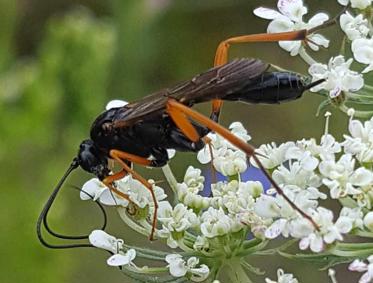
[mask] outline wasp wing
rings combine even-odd
[[[126,105],[119,111],[114,123],[115,127],[128,126],[140,120],[149,119],[164,112],[168,99],[172,98],[188,106],[198,103],[209,101],[213,99],[224,99],[225,96],[233,94],[243,89],[266,71],[270,66],[258,59],[238,59],[226,64],[210,69],[194,77],[192,80],[180,83],[171,88],[165,89],[147,96],[143,98]]]

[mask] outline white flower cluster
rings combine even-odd
[[[178,203],[173,206],[166,199],[163,189],[154,186],[159,204],[157,237],[164,240],[170,248],[180,248],[185,251],[193,251],[211,256],[211,252],[228,256],[241,252],[241,244],[251,232],[258,239],[273,239],[281,236],[299,239],[299,246],[301,250],[309,249],[314,252],[321,252],[334,243],[343,241],[344,236],[352,231],[360,231],[373,232],[373,212],[368,211],[372,208],[373,194],[373,118],[363,123],[351,117],[349,121],[349,135],[345,135],[342,142],[336,141],[334,137],[326,132],[319,143],[314,139],[306,139],[277,145],[273,143],[261,146],[257,149],[258,157],[264,166],[272,172],[272,177],[292,202],[311,217],[318,226],[318,230],[305,218],[292,208],[286,200],[272,189],[265,191],[261,183],[254,181],[242,181],[240,175],[242,169],[238,166],[233,170],[225,170],[225,164],[231,156],[230,151],[235,154],[241,152],[215,134],[209,136],[212,142],[214,168],[228,177],[230,181],[219,181],[210,185],[210,197],[202,196],[201,192],[206,191],[205,180],[201,170],[190,166],[187,170],[182,183],[176,184],[175,191]],[[129,266],[138,270],[132,262],[136,254],[133,249],[123,250],[123,241],[108,235],[101,231],[94,231],[89,238],[94,246],[105,249],[114,254],[107,261],[110,266]],[[205,280],[210,274],[209,267],[204,263],[200,266],[198,257],[190,257],[185,260],[178,254],[171,254],[165,258],[170,275],[176,277],[186,276],[196,283]],[[142,184],[131,177],[127,176],[116,183],[116,188],[129,195],[130,199],[140,209],[154,205],[149,192]],[[88,199],[88,194],[105,205],[128,207],[128,202],[114,195],[96,179],[91,179],[83,187],[81,195],[82,199]],[[330,209],[320,206],[319,201],[328,198],[344,201],[349,198],[353,205],[342,207],[336,220]],[[230,126],[232,133],[246,140],[250,137],[241,124],[236,122]],[[298,282],[292,276],[279,271],[279,278],[287,278],[292,282]],[[211,156],[208,146],[200,151],[199,157]],[[144,234],[149,233],[150,228],[141,223]]]
[[[144,276],[154,273],[153,282],[170,282],[175,278],[197,282],[218,282],[216,276],[223,267],[231,270],[230,279],[242,282],[250,282],[245,271],[259,272],[242,259],[246,256],[260,251],[270,253],[274,250],[262,251],[270,240],[280,237],[297,239],[300,250],[310,249],[314,253],[322,252],[326,255],[323,260],[331,254],[338,264],[338,256],[352,258],[363,258],[354,244],[342,241],[350,234],[373,238],[373,122],[372,111],[353,111],[345,103],[372,104],[373,87],[365,84],[363,75],[373,70],[373,53],[372,0],[337,0],[341,5],[348,6],[333,22],[338,22],[345,36],[342,42],[341,53],[330,58],[326,64],[315,60],[308,52],[309,47],[315,51],[329,46],[329,40],[317,32],[330,23],[327,13],[318,13],[308,20],[303,20],[308,11],[302,0],[278,0],[277,10],[261,7],[254,10],[255,15],[271,21],[267,29],[269,33],[294,31],[304,29],[311,30],[304,41],[282,41],[278,44],[293,56],[299,55],[309,66],[308,71],[314,81],[325,80],[310,90],[327,96],[327,103],[332,103],[351,116],[348,128],[349,133],[344,135],[342,141],[337,141],[328,131],[329,112],[325,132],[319,141],[313,138],[287,142],[280,144],[271,143],[260,146],[256,151],[259,160],[289,200],[273,188],[266,189],[259,181],[242,181],[241,174],[247,170],[249,165],[247,156],[232,144],[215,133],[208,134],[209,143],[196,155],[201,164],[211,163],[211,184],[206,181],[201,169],[189,166],[182,181],[178,184],[168,165],[162,168],[174,195],[168,200],[165,191],[150,180],[158,203],[157,223],[155,237],[172,249],[180,249],[180,253],[163,252],[125,245],[123,241],[97,229],[88,237],[93,246],[109,251],[112,255],[107,261],[108,265],[119,266],[142,282],[148,282]],[[124,222],[137,232],[149,237],[155,206],[149,190],[138,181],[129,175],[114,183],[115,188],[129,197],[124,199],[108,189],[97,179],[90,180],[82,187],[81,200],[93,199],[105,205],[117,207]],[[358,260],[353,261],[348,269],[364,273],[359,282],[366,283],[373,281],[373,255],[367,258],[368,263]],[[233,122],[229,128],[231,133],[247,143],[251,138],[241,123]],[[164,265],[160,267],[137,267],[133,262],[136,256],[161,261]],[[298,283],[297,278],[279,268],[277,282],[266,278],[266,283]],[[324,206],[326,199],[338,201],[342,206],[340,210],[335,212]],[[373,252],[373,246],[368,243],[360,243],[365,257]],[[115,101],[107,105],[107,109],[124,106],[127,102]],[[294,209],[294,205],[312,219],[313,223]],[[346,58],[343,51],[351,48],[352,58]],[[336,282],[334,270],[328,270],[332,281]],[[224,180],[217,181],[216,172],[223,174]],[[370,117],[364,123],[354,117]],[[170,159],[175,154],[175,150],[168,150]],[[362,72],[353,69],[359,62]],[[167,278],[158,277],[160,273],[167,273]],[[280,254],[285,255],[285,251],[279,248]],[[259,167],[253,159],[251,165]],[[307,252],[307,258],[312,257],[312,253]],[[297,259],[297,255],[287,255]]]
[[[367,121],[364,126],[359,121],[351,119],[349,125],[350,131],[355,137],[345,136],[346,140],[338,144],[330,134],[323,135],[319,146],[314,139],[283,144],[278,147],[274,146],[262,146],[258,149],[258,153],[264,154],[270,158],[259,156],[259,158],[267,168],[274,170],[272,175],[274,179],[283,189],[285,193],[297,206],[310,215],[319,226],[319,230],[315,230],[306,219],[300,218],[294,210],[279,195],[273,196],[264,195],[257,202],[256,213],[263,217],[273,218],[273,222],[264,234],[269,238],[275,238],[281,234],[285,237],[291,236],[295,238],[301,238],[299,245],[301,249],[310,248],[313,252],[318,252],[324,249],[326,245],[343,239],[342,235],[347,233],[356,228],[362,229],[363,217],[362,209],[371,209],[373,182],[373,175],[372,170],[361,166],[356,166],[356,161],[360,164],[369,164],[360,162],[357,156],[360,151],[356,150],[354,156],[351,152],[351,145],[355,143],[362,143],[366,154],[373,154],[373,149],[366,139],[362,142],[360,136],[356,136],[358,126],[360,133],[370,131],[371,124]],[[328,187],[330,198],[335,199],[351,198],[357,204],[355,209],[345,207],[341,210],[339,218],[333,223],[333,212],[318,205],[318,200],[328,197],[321,191]],[[269,148],[275,153],[272,155]],[[371,160],[369,167],[373,165]],[[274,161],[270,160],[273,155]]]

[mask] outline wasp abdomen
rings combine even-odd
[[[222,99],[232,101],[239,101],[249,103],[261,103],[274,104],[294,100],[301,97],[302,93],[308,88],[304,85],[303,78],[297,74],[285,72],[266,72],[254,80],[252,80],[240,90],[226,96]]]

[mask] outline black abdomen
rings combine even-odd
[[[304,83],[301,77],[297,74],[284,72],[265,72],[256,79],[251,81],[240,90],[228,95],[224,96],[222,100],[235,101],[239,101],[249,103],[263,103],[274,104],[294,100],[300,97],[305,89]]]

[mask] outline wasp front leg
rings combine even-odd
[[[153,187],[148,181],[130,167],[127,165],[126,161],[128,161],[139,164],[145,166],[151,166],[152,161],[142,157],[118,150],[110,150],[109,156],[117,161],[122,167],[122,172],[125,172],[131,174],[133,178],[138,180],[139,182],[143,184],[150,193],[154,204],[154,211],[152,223],[152,227],[150,237],[149,235],[150,240],[153,240],[157,222],[158,203],[156,199]],[[109,178],[114,176],[118,174],[118,178],[120,172],[112,176],[107,177]],[[109,180],[112,181],[112,179]],[[105,179],[104,182],[105,184]]]

